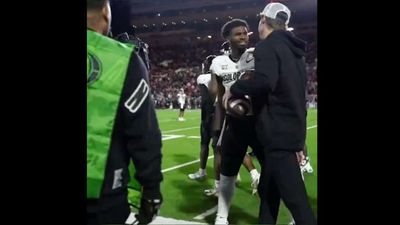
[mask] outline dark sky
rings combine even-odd
[[[115,35],[126,32],[133,34],[133,30],[131,22],[130,14],[132,7],[131,0],[111,0],[112,18],[112,33]],[[300,2],[301,4],[296,7],[314,8],[316,9],[316,0],[282,0],[279,2]],[[306,15],[298,15],[296,19],[306,18]],[[168,0],[168,4],[174,4],[173,0]],[[312,12],[313,16],[312,17],[316,19],[316,12]],[[147,0],[147,3],[152,2],[152,0]]]

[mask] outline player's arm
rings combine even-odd
[[[198,76],[197,80],[197,84],[199,88],[200,92],[200,94],[202,97],[202,103],[203,103],[205,98],[208,98],[210,101],[215,102],[215,95],[211,90],[211,74],[202,74]]]
[[[222,78],[213,73],[211,76],[210,90],[212,95],[217,97],[217,104],[220,104],[221,108],[225,108],[223,107],[222,106],[222,102],[223,96],[225,92],[225,89],[222,83]]]
[[[218,87],[217,78],[216,74],[212,73],[211,75],[211,79],[209,85],[209,89],[210,93],[214,96],[217,96],[218,92]]]
[[[264,95],[268,92],[274,91],[276,85],[278,80],[279,75],[278,71],[279,69],[279,65],[277,57],[274,50],[270,44],[266,43],[260,43],[256,48],[254,53],[255,61],[255,71],[253,75],[250,79],[243,80],[239,80],[232,85],[230,89],[231,93],[236,96],[245,96],[243,95],[257,96]]]
[[[149,83],[148,78],[148,74],[144,64],[140,57],[136,53],[131,55],[131,61],[128,70],[122,94],[121,105],[123,132],[126,142],[125,142],[127,150],[133,161],[136,169],[135,177],[143,187],[141,207],[139,213],[139,222],[144,224],[151,222],[157,212],[162,200],[160,189],[160,183],[163,178],[161,171],[161,160],[162,156],[161,151],[161,135],[153,103],[151,100]]]

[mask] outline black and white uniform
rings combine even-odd
[[[218,141],[222,148],[221,159],[221,174],[225,176],[236,176],[238,173],[244,157],[247,151],[248,145],[252,148],[259,160],[262,160],[261,154],[263,148],[257,138],[255,131],[255,116],[248,116],[239,119],[226,114],[224,126],[219,141]],[[254,48],[245,50],[238,62],[232,61],[229,55],[221,55],[216,57],[212,62],[210,69],[214,74],[222,79],[222,83],[225,88],[225,95],[229,92],[231,86],[248,70],[254,70],[254,61],[253,54]]]
[[[197,83],[199,87],[202,99],[201,104],[201,145],[208,146],[212,138],[212,146],[215,147],[217,143],[220,134],[220,130],[216,129],[214,124],[216,123],[215,119],[216,108],[216,104],[214,99],[209,90],[209,84],[211,80],[211,73],[201,74],[197,79]]]
[[[180,107],[180,111],[184,111],[185,110],[186,94],[182,92],[181,92],[177,94],[179,106]]]
[[[211,74],[202,74],[198,76],[197,81],[201,96],[201,124],[200,128],[201,138],[201,145],[204,146],[208,146],[212,137],[212,123],[214,115],[214,103],[211,95],[210,94],[208,87],[211,80]]]

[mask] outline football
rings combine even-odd
[[[247,69],[243,75],[241,75],[240,79],[243,80],[248,80],[252,79],[254,71],[248,70]]]
[[[249,113],[251,108],[251,104],[249,99],[242,97],[244,98],[241,98],[233,97],[229,99],[227,105],[227,113],[233,116],[233,117],[240,118],[244,116]]]

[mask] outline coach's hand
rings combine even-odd
[[[304,160],[305,160],[306,156],[305,158],[304,151],[298,151],[300,152],[296,152],[296,156],[299,164]]]
[[[229,90],[226,90],[223,96],[222,101],[223,106],[226,111],[228,105],[228,101],[231,97],[232,95]]]

